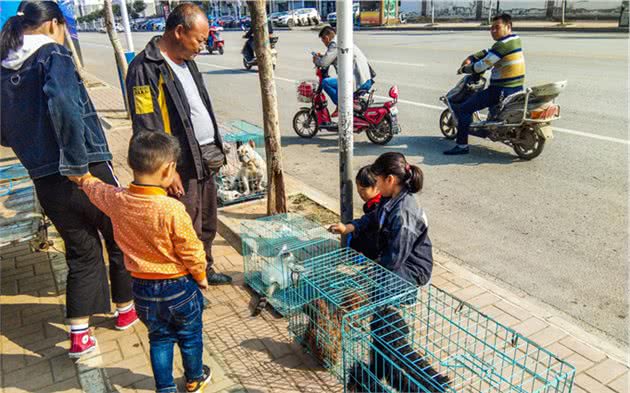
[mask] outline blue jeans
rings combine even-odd
[[[493,106],[499,103],[503,98],[522,90],[522,87],[505,87],[491,86],[486,89],[474,94],[461,104],[452,104],[452,107],[455,112],[457,120],[457,144],[464,145],[468,143],[468,135],[474,112]]]
[[[327,93],[331,100],[335,105],[338,105],[338,81],[337,77],[329,77],[322,80],[322,86],[323,90]],[[369,80],[362,84],[359,89],[364,89],[369,90],[373,84],[373,80]]]
[[[149,333],[151,362],[157,392],[178,392],[172,374],[173,368],[173,355],[174,343],[178,343],[181,352],[186,381],[198,379],[203,375],[202,360],[203,347],[202,336],[202,295],[195,281],[189,275],[178,279],[160,280],[148,280],[134,279],[133,286],[133,294],[136,310],[141,321],[147,326]]]

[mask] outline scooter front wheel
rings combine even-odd
[[[440,116],[439,124],[440,130],[446,139],[450,139],[451,140],[456,138],[457,134],[457,128],[455,124],[455,121],[450,110],[451,109],[445,109]]]
[[[295,115],[293,119],[293,126],[294,130],[300,137],[309,139],[313,137],[317,134],[319,130],[316,117],[312,110],[307,108],[305,108],[298,111]]]
[[[388,143],[393,137],[392,123],[389,117],[385,117],[381,122],[381,123],[375,126],[371,126],[366,130],[366,134],[368,138],[372,143],[380,145],[384,145]]]
[[[224,54],[224,49],[221,45],[218,49],[219,54],[222,55]]]
[[[252,66],[244,57],[243,59],[243,64],[245,68],[245,69],[249,70],[253,67]]]

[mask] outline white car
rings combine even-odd
[[[298,21],[299,25],[305,26],[313,24],[318,25],[321,19],[319,14],[317,10],[313,8],[302,8],[304,9],[299,9],[295,11]]]
[[[298,24],[298,20],[297,16],[294,11],[286,11],[284,12],[280,12],[273,16],[271,18],[272,23],[277,26],[294,26]]]

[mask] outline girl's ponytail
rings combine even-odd
[[[0,60],[4,61],[7,57],[10,51],[19,49],[23,44],[24,27],[23,24],[24,15],[18,15],[9,18],[3,27],[0,36]]]
[[[399,182],[405,186],[410,193],[417,193],[423,188],[423,172],[418,166],[408,164],[404,155],[397,152],[387,152],[378,157],[374,163],[370,168],[374,175],[379,176],[387,176],[392,175],[398,178]]]
[[[405,182],[406,187],[410,193],[416,193],[422,190],[423,186],[423,172],[419,167],[415,165],[411,165],[407,164],[406,174],[408,177]]]

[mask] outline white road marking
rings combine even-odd
[[[423,64],[415,63],[397,62],[381,60],[370,60],[370,63],[378,63],[383,64],[398,65],[414,67],[425,67],[425,65]]]
[[[554,131],[571,135],[585,137],[593,139],[616,143],[627,145],[630,145],[630,140],[606,136],[580,131],[553,126]],[[443,106],[428,104],[412,101],[401,99],[397,101],[402,104],[441,111],[446,108]],[[203,65],[214,68],[223,69],[233,69],[233,67],[229,67],[208,63],[198,61],[197,64]],[[296,80],[275,76],[274,79],[289,83],[294,83],[299,82]],[[112,47],[107,45],[93,43],[87,42],[91,45],[107,47]],[[375,96],[380,99],[387,99],[389,97]],[[254,76],[257,74],[253,73],[250,75]]]

